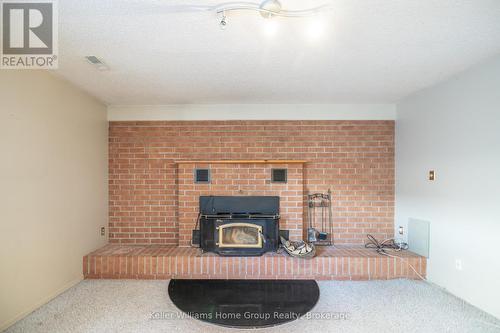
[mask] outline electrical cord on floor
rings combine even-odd
[[[372,248],[377,250],[375,251],[381,254],[387,254],[386,249],[391,249],[397,251],[406,250],[408,247],[406,243],[397,243],[391,238],[392,239],[387,239],[381,242],[378,242],[372,235],[368,234],[367,236],[368,240],[365,244],[365,248]]]
[[[369,234],[367,236],[368,240],[365,244],[365,248],[375,249],[377,253],[390,257],[400,259],[410,267],[420,279],[425,280],[425,279],[422,275],[418,273],[414,266],[409,263],[406,259],[400,256],[391,254],[388,253],[388,250],[396,252],[403,250],[407,250],[409,246],[405,243],[396,243],[393,238],[384,240],[380,242],[374,237]]]

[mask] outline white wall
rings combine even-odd
[[[201,104],[191,105],[186,105],[130,106],[121,106],[117,105],[108,107],[108,117],[109,121],[132,120],[394,120],[396,116],[395,104],[218,104]]]
[[[0,283],[0,331],[50,299],[82,279],[82,256],[106,243],[106,237],[100,237],[99,226],[107,226],[107,130],[106,109],[104,105],[60,79],[44,71],[2,70],[0,74]]]
[[[455,77],[448,81],[415,94],[401,101],[397,106],[396,137],[396,214],[395,227],[406,224],[409,218],[428,220],[431,224],[430,254],[428,270],[429,280],[445,288],[454,294],[500,318],[500,249],[500,56]],[[436,182],[427,181],[427,172],[432,169],[436,171]],[[456,270],[455,259],[462,259],[463,270]]]

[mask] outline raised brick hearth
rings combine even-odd
[[[426,259],[406,251],[397,253],[405,259],[387,257],[378,254],[374,251],[360,247],[319,247],[316,258],[307,260],[290,257],[284,254],[268,253],[260,257],[222,257],[209,253],[202,254],[200,249],[194,248],[153,245],[147,246],[110,244],[84,257],[83,262],[83,271],[85,278],[136,279],[161,279],[182,278],[186,279],[201,278],[242,279],[307,279],[330,280],[363,280],[405,278],[418,279],[417,275],[407,264],[411,264],[423,277],[426,273]]]
[[[392,238],[394,227],[394,121],[140,121],[110,122],[109,141],[109,245],[84,257],[84,277],[89,278],[140,278],[157,279],[184,278],[357,279],[417,278],[416,274],[408,267],[410,263],[425,277],[426,260],[409,252],[400,253],[405,259],[386,257],[361,247],[368,233],[379,239]],[[320,247],[316,257],[310,260],[299,259],[276,253],[267,253],[261,257],[222,257],[189,247],[191,230],[195,227],[199,195],[278,195],[280,199],[281,229],[290,230],[291,239],[303,238],[307,212],[305,198],[308,193],[327,192],[329,188],[333,193],[333,237],[336,247]],[[270,182],[271,168],[287,168],[289,181],[284,185]],[[212,176],[210,184],[200,184],[193,181],[194,168],[209,168]],[[290,162],[268,163],[267,160],[284,160]],[[256,160],[266,160],[259,164]]]

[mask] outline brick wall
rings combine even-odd
[[[394,196],[394,121],[147,121],[131,122],[110,122],[109,143],[109,211],[110,243],[150,244],[155,243],[178,245],[178,189],[175,160],[260,159],[304,159],[308,161],[303,170],[304,190],[313,192],[332,190],[334,199],[334,239],[337,244],[361,244],[368,232],[379,238],[386,238],[393,234]]]
[[[304,194],[303,187],[303,164],[201,164],[179,163],[178,168],[178,199],[179,246],[189,245],[191,240],[191,231],[195,226],[199,207],[199,196],[208,195],[257,195],[280,196],[280,228],[290,230],[290,238],[302,240],[303,228]],[[211,184],[193,183],[194,168],[209,168],[211,173]],[[270,183],[271,168],[286,168],[288,174],[287,183]]]

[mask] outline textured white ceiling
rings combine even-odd
[[[288,9],[301,8],[329,3],[332,9],[317,19],[274,19],[278,29],[273,37],[264,30],[269,22],[256,13],[229,14],[227,30],[220,30],[216,14],[209,12],[193,12],[186,9],[187,1],[151,0],[60,0],[59,4],[60,66],[58,73],[107,103],[115,105],[215,103],[391,103],[414,91],[437,82],[486,58],[500,53],[500,0],[347,0],[339,1],[317,0],[312,1],[282,0],[283,7]],[[105,72],[97,71],[83,60],[85,55],[95,55],[103,59],[112,70]],[[308,34],[312,22],[323,22],[324,34],[313,40]],[[221,2],[213,1],[193,1],[190,5],[213,5]]]

